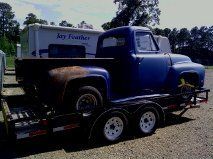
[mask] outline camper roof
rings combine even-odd
[[[54,26],[41,24],[35,23],[36,24],[31,24],[27,27],[34,27],[36,29],[44,28],[45,29],[60,30],[66,31],[65,30],[69,31],[80,32],[78,31],[89,33],[102,33],[105,31],[97,30],[90,29],[74,28],[70,27],[58,26]]]

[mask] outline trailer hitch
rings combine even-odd
[[[207,103],[208,99],[208,93],[211,91],[207,89],[208,90],[200,90],[196,91],[193,95],[193,99],[188,103],[185,104],[186,106],[181,112],[178,116],[181,117],[187,110],[195,108],[200,108],[200,103],[205,103],[203,102]],[[198,94],[201,93],[205,93],[205,97],[199,97]]]

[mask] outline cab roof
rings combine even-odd
[[[137,30],[146,31],[150,32],[151,30],[149,28],[137,26],[124,26],[122,27],[114,28],[107,31],[102,34],[101,36],[105,36],[103,37],[119,34],[127,34],[132,32],[133,31]]]

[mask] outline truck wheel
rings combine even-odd
[[[159,121],[160,120],[158,111],[155,108],[149,107],[142,109],[139,114],[138,113],[137,120],[136,118],[138,124],[137,125],[139,132],[140,135],[149,135],[154,133],[157,128]]]
[[[80,87],[78,90],[76,98],[74,100],[74,105],[77,111],[86,112],[88,112],[96,108],[96,107],[100,107],[103,106],[103,98],[101,94],[95,87],[89,86],[83,86],[84,87]]]
[[[195,89],[195,86],[192,84],[191,84],[188,82],[183,78],[181,78],[179,82],[178,89],[178,93],[182,94],[180,98],[185,101],[187,101],[191,100],[191,99],[193,95],[188,93],[192,93]]]
[[[126,129],[127,125],[127,120],[125,116],[121,113],[117,112],[113,112],[104,118],[100,124],[100,132],[102,132],[101,136],[105,141],[110,142],[115,142],[122,138],[123,135]]]

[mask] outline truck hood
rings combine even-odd
[[[169,55],[171,59],[172,65],[179,63],[188,63],[192,62],[190,58],[187,56],[182,55],[178,54],[169,54]]]

